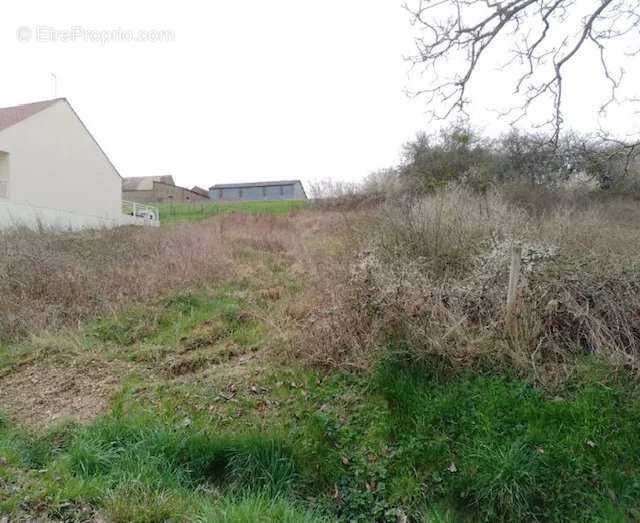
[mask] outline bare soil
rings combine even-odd
[[[57,353],[50,356],[45,356],[21,365],[13,372],[0,379],[0,405],[12,415],[28,425],[38,427],[65,420],[83,423],[89,421],[106,408],[111,397],[120,383],[126,365],[121,362],[106,362],[96,358],[90,354],[71,354]]]

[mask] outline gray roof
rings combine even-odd
[[[209,197],[209,192],[205,189],[202,188],[198,186],[195,186],[191,188],[190,191],[203,196],[208,197]]]
[[[59,101],[64,100],[64,97],[55,99],[20,105],[11,107],[0,108],[0,131],[12,126],[44,110]]]
[[[255,182],[247,183],[241,183],[219,184],[214,185],[209,188],[211,189],[239,188],[259,187],[276,186],[290,185],[294,185],[297,183],[301,184],[300,180],[284,180],[280,181]]]
[[[167,184],[170,185],[175,185],[172,175],[166,175],[162,176],[133,177],[123,178],[123,191],[134,191],[153,190],[154,182]]]

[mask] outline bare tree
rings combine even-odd
[[[565,76],[568,64],[592,47],[599,59],[598,67],[610,87],[608,97],[602,101],[600,111],[604,112],[614,102],[639,101],[638,97],[619,100],[619,90],[625,74],[624,68],[615,64],[613,53],[629,61],[640,55],[640,0],[416,0],[405,5],[420,33],[416,40],[417,53],[409,59],[416,66],[424,66],[429,74],[428,86],[414,93],[427,96],[434,117],[446,118],[456,111],[464,111],[469,100],[470,82],[485,63],[487,54],[494,49],[507,49],[510,53],[505,67],[515,70],[514,93],[518,99],[517,104],[502,114],[515,124],[533,109],[539,114],[539,103],[549,102],[548,119],[542,123],[552,127],[552,142],[557,145],[563,124],[563,104]],[[444,78],[440,74],[452,61],[459,66],[450,77]],[[621,50],[623,43],[633,42],[637,48]]]

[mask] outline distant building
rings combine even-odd
[[[249,183],[217,184],[210,187],[209,194],[210,199],[214,201],[231,201],[254,200],[303,200],[308,198],[300,180],[288,180],[286,181],[278,181]]]
[[[191,188],[191,191],[205,197],[205,198],[209,199],[209,191],[205,189],[198,186],[195,186]]]
[[[194,202],[208,201],[208,193],[202,194],[176,185],[171,175],[163,176],[131,177],[123,179],[122,190],[122,198],[125,200],[140,203]]]

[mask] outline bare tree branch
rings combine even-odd
[[[576,60],[588,46],[598,52],[600,70],[610,87],[608,98],[599,106],[602,115],[612,103],[618,102],[618,92],[626,74],[622,67],[613,68],[609,61],[608,43],[626,37],[640,36],[640,0],[416,0],[404,5],[420,35],[415,40],[417,53],[409,58],[413,66],[422,66],[430,78],[425,87],[414,92],[415,96],[425,96],[435,118],[446,118],[458,111],[464,112],[468,103],[472,80],[485,60],[485,55],[492,49],[512,48],[510,61],[504,67],[518,70],[514,82],[514,94],[521,102],[501,114],[514,123],[521,121],[535,106],[536,114],[540,115],[540,104],[549,103],[549,118],[542,123],[552,127],[552,142],[557,144],[563,127],[563,110],[565,75],[568,64]],[[441,73],[452,61],[459,66],[451,76],[443,78]],[[640,56],[640,46],[627,53],[627,57]]]

